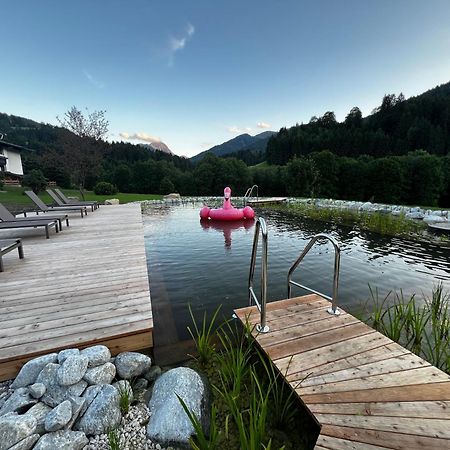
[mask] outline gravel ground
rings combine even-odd
[[[146,405],[142,403],[139,403],[130,407],[129,411],[122,419],[121,425],[115,432],[115,436],[121,450],[149,450],[153,449],[162,450],[177,450],[172,447],[165,448],[158,444],[151,442],[146,435],[146,426],[149,420],[150,413]],[[89,444],[82,450],[110,450],[107,434],[90,437]]]

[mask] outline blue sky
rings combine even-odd
[[[70,2],[58,0],[0,0],[2,15],[2,36],[0,40],[0,111],[54,124],[58,115],[62,115],[73,105],[91,110],[104,109],[110,122],[110,140],[128,140],[132,143],[161,138],[176,154],[190,156],[244,132],[251,134],[309,121],[310,117],[332,110],[341,121],[353,106],[359,106],[365,116],[379,104],[384,94],[402,92],[408,97],[450,80],[450,5],[448,1],[378,0],[369,2],[344,0],[291,1],[199,0],[160,1],[140,0],[79,0]]]

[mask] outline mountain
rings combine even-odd
[[[171,155],[175,155],[174,154],[169,148],[166,144],[161,141],[157,142],[153,142],[146,144],[139,144],[139,145],[152,151],[160,151],[167,154]]]
[[[267,143],[272,136],[278,134],[272,131],[266,131],[254,136],[252,136],[246,133],[238,136],[221,144],[217,145],[190,158],[191,162],[197,163],[203,159],[207,154],[211,153],[217,156],[223,156],[234,153],[248,151],[265,151]]]

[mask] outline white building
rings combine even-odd
[[[30,151],[30,149],[25,148],[25,147],[10,143],[0,140],[0,172],[3,172],[8,175],[17,176],[23,176],[23,170],[21,156],[21,151]]]

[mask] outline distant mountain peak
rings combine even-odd
[[[161,141],[156,141],[144,144],[139,144],[139,145],[152,151],[160,151],[167,154],[174,155],[174,154],[169,148],[166,144]]]
[[[270,131],[265,131],[254,136],[252,136],[247,133],[241,134],[221,144],[215,146],[192,157],[191,161],[195,163],[204,158],[207,154],[211,153],[217,156],[223,156],[245,150],[252,150],[256,149],[265,151],[266,145],[271,136],[276,135],[278,132]]]

